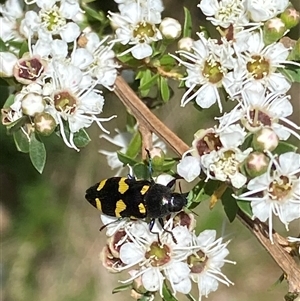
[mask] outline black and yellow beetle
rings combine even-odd
[[[156,218],[163,227],[163,218],[171,213],[181,211],[187,204],[186,194],[177,193],[172,191],[170,187],[175,183],[172,181],[166,186],[157,183],[156,184],[152,178],[151,181],[145,180],[137,180],[131,177],[114,177],[104,180],[87,189],[85,197],[93,206],[100,210],[105,214],[110,216],[123,218],[126,217],[136,219],[145,218],[150,221],[149,226],[151,232]]]

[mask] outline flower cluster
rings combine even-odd
[[[181,30],[181,25],[177,20],[170,18],[161,19],[161,13],[164,8],[161,0],[142,0],[138,1],[132,0],[126,0],[122,1],[118,0],[114,2],[119,3],[119,7],[120,13],[116,13],[110,12],[109,16],[112,26],[115,30],[115,39],[111,42],[119,43],[128,47],[119,54],[119,57],[129,53],[136,59],[140,60],[149,57],[153,54],[153,43],[163,40],[164,36],[167,39],[175,39],[180,36]]]
[[[222,27],[221,36],[219,40],[206,37],[204,33],[198,33],[199,40],[190,40],[190,47],[186,47],[186,43],[179,43],[181,49],[177,52],[179,56],[172,55],[186,70],[186,76],[182,78],[187,89],[181,100],[182,107],[193,100],[202,108],[207,108],[217,103],[222,114],[223,107],[220,90],[223,89],[231,100],[237,103],[232,110],[217,118],[219,124],[212,128],[201,129],[195,133],[191,148],[185,153],[177,167],[178,173],[186,180],[190,182],[203,175],[207,181],[216,179],[231,188],[236,199],[251,202],[252,216],[264,222],[269,220],[269,235],[272,242],[273,215],[277,216],[287,229],[289,222],[300,218],[300,160],[300,155],[283,146],[291,134],[299,141],[299,126],[287,118],[294,112],[288,93],[291,83],[282,71],[286,66],[299,64],[289,59],[292,48],[286,47],[280,39],[293,26],[299,22],[299,13],[285,1],[266,1],[246,0],[228,1],[202,0],[198,6],[213,25]],[[275,39],[274,32],[278,32]]]
[[[112,90],[117,74],[118,66],[114,59],[115,55],[112,49],[113,44],[106,46],[107,38],[101,40],[97,34],[88,30],[81,32],[78,24],[83,11],[79,8],[79,1],[31,1],[30,4],[35,4],[35,7],[30,6],[31,10],[23,12],[21,2],[9,0],[1,7],[2,13],[1,24],[5,25],[6,30],[1,31],[1,37],[7,46],[7,51],[0,52],[1,64],[1,75],[7,78],[11,77],[16,83],[15,96],[9,99],[2,110],[2,123],[9,128],[17,129],[27,138],[29,145],[32,140],[32,135],[50,135],[54,130],[58,132],[67,146],[76,150],[81,146],[79,139],[86,136],[84,129],[96,122],[101,129],[106,132],[101,123],[114,117],[102,118],[98,116],[102,111],[104,103],[101,86]],[[11,45],[12,40],[17,37],[28,42],[28,48],[24,51],[16,51]],[[19,12],[12,17],[10,13],[13,9]]]
[[[166,281],[170,284],[173,296],[178,292],[188,294],[191,290],[193,282],[197,284],[200,300],[202,295],[207,297],[210,292],[216,291],[220,282],[228,286],[233,283],[220,271],[225,263],[235,263],[225,259],[229,252],[226,247],[229,242],[223,243],[222,238],[216,239],[216,230],[206,230],[197,235],[193,231],[195,224],[193,215],[180,212],[165,222],[164,229],[155,224],[154,228],[150,232],[148,223],[141,220],[133,221],[119,221],[114,218],[103,215],[101,217],[103,223],[107,225],[108,242],[102,251],[100,256],[104,266],[111,272],[117,272],[128,270],[131,277],[127,280],[121,282],[126,283],[132,283],[132,288],[135,294],[140,296],[145,294],[145,290],[149,293],[159,292],[163,298],[163,288]]]

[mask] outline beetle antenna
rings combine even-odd
[[[114,221],[110,222],[106,224],[101,227],[100,227],[99,231],[101,231],[107,227],[108,226],[119,221],[121,219],[119,218]]]

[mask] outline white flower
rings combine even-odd
[[[93,79],[95,79],[98,83],[111,90],[115,82],[117,75],[117,69],[119,66],[115,61],[115,54],[113,50],[112,51],[113,43],[109,46],[103,46],[107,39],[100,40],[97,34],[92,32],[85,35],[87,42],[85,49],[81,48],[77,49],[74,53],[72,59],[74,62],[79,61],[82,56],[82,51],[86,50],[91,57],[91,60],[89,57],[86,61],[87,66],[82,69],[89,73]]]
[[[273,156],[268,169],[268,172],[251,180],[250,181],[247,186],[248,191],[240,195],[235,197],[241,200],[250,201],[253,214],[253,218],[257,218],[263,222],[269,219],[269,236],[271,241],[273,242],[272,233],[273,215],[278,216],[281,222],[285,224],[287,231],[289,222],[294,220],[300,218],[300,181],[299,177],[300,169],[300,155],[292,152],[288,152],[279,156],[278,160]]]
[[[21,23],[21,31],[28,37],[30,37],[36,33],[38,33],[39,37],[48,35],[49,42],[51,41],[53,36],[60,35],[62,39],[68,43],[72,42],[76,40],[80,33],[80,29],[78,25],[71,20],[77,15],[77,14],[81,12],[78,1],[68,1],[66,0],[56,1],[37,0],[30,3],[36,3],[40,10],[37,12],[31,10],[26,12],[25,17]]]
[[[252,20],[257,22],[258,21],[265,21],[272,18],[276,16],[285,10],[289,3],[289,0],[263,0],[265,1],[257,0],[246,0],[246,6]]]
[[[284,64],[292,64],[293,62],[287,60],[289,49],[279,42],[265,46],[262,33],[260,32],[241,32],[236,35],[236,41],[233,46],[235,48],[238,58],[232,72],[229,72],[223,83],[227,92],[233,97],[244,89],[262,90],[265,88],[273,92],[280,92],[284,93],[288,91],[291,86],[291,84],[282,73],[278,72],[276,68],[284,67]]]
[[[178,165],[177,166],[177,173],[184,178],[187,182],[191,182],[195,179],[200,175],[201,169],[200,161],[198,157],[190,156],[184,156],[180,161]]]
[[[78,150],[73,141],[74,133],[78,132],[80,129],[88,127],[95,121],[102,130],[107,132],[100,123],[103,121],[107,121],[115,117],[103,118],[96,117],[96,115],[101,113],[104,102],[104,99],[100,91],[94,89],[85,79],[83,74],[78,67],[76,67],[70,64],[54,62],[52,62],[52,67],[45,76],[50,79],[50,83],[46,84],[43,92],[48,103],[46,110],[49,113],[53,116],[60,127],[61,136],[68,147]],[[65,132],[65,125],[63,121],[67,121],[70,132],[70,136],[68,138]]]
[[[202,11],[206,16],[208,16],[207,20],[211,21],[213,25],[218,26],[225,28],[229,27],[232,23],[235,26],[247,25],[249,22],[244,4],[245,0],[220,0],[222,1],[214,0],[201,0],[199,5],[197,5]]]
[[[222,110],[222,105],[218,90],[223,85],[223,81],[226,76],[228,69],[233,67],[232,59],[233,50],[224,39],[224,44],[220,45],[217,40],[211,39],[206,39],[201,32],[199,35],[199,40],[195,41],[191,53],[180,49],[178,52],[184,60],[172,55],[179,63],[186,67],[187,76],[181,80],[185,80],[185,85],[188,89],[183,96],[181,100],[181,105],[184,106],[190,101],[194,99],[199,106],[203,108],[208,108],[217,102],[221,112]]]
[[[199,296],[199,300],[201,300],[201,296],[207,297],[210,292],[216,291],[220,282],[228,286],[233,283],[221,272],[221,268],[223,267],[224,263],[230,263],[234,264],[236,263],[225,259],[225,257],[230,253],[226,247],[228,243],[222,243],[222,238],[216,239],[216,230],[205,230],[193,239],[193,253],[189,256],[187,260],[189,264],[191,271],[190,277],[194,282],[198,283]]]
[[[117,27],[116,32],[116,38],[111,42],[115,43],[118,42],[124,45],[129,45],[130,47],[119,55],[121,56],[127,53],[131,52],[133,57],[137,59],[143,59],[152,55],[153,50],[150,44],[157,41],[162,39],[162,36],[160,32],[156,27],[157,20],[152,20],[151,14],[144,14],[136,3],[132,3],[122,10],[121,14],[113,13],[111,11],[109,17],[114,24],[115,27]]]
[[[176,244],[169,233],[163,230],[153,229],[153,232],[158,232],[159,238],[158,242],[158,236],[150,232],[148,224],[139,222],[132,225],[132,229],[126,228],[131,241],[124,243],[120,249],[120,258],[125,265],[122,270],[138,264],[142,267],[133,277],[123,282],[127,283],[137,277],[141,276],[142,283],[146,290],[153,292],[158,291],[162,297],[163,282],[165,278],[170,282],[173,293],[179,292],[187,294],[191,288],[191,282],[189,279],[190,270],[185,260],[190,251],[188,249],[192,242],[192,236],[186,227],[181,226],[177,226],[171,230],[177,242]],[[173,219],[170,219],[165,226],[165,228],[171,225]]]
[[[233,126],[221,129],[215,131],[219,135],[219,139],[221,144],[214,149],[207,153],[202,155],[200,159],[201,161],[202,170],[207,174],[206,182],[210,179],[220,180],[224,182],[229,181],[236,188],[240,188],[247,182],[247,177],[242,174],[240,170],[241,165],[251,152],[253,148],[249,148],[243,151],[239,147],[243,142],[246,135],[245,131],[238,125]]]
[[[24,15],[23,8],[24,4],[23,1],[19,0],[8,0],[4,2],[6,3],[0,5],[0,15],[1,13],[0,22],[0,38],[5,42],[12,41],[17,42],[23,41],[24,37],[20,34],[19,29],[19,21],[23,16]]]
[[[280,140],[287,140],[291,133],[298,139],[300,139],[300,135],[290,128],[291,126],[298,130],[299,126],[286,118],[293,113],[293,108],[290,102],[290,96],[275,92],[273,93],[266,93],[266,89],[260,90],[256,90],[244,89],[241,94],[241,99],[239,100],[239,104],[228,113],[219,118],[220,123],[220,127],[225,127],[239,121],[251,132],[256,132],[263,128],[271,128],[276,134]],[[286,124],[279,124],[280,121]]]
[[[128,4],[129,6],[133,3],[138,3],[138,4],[143,12],[143,14],[147,15],[151,14],[151,20],[156,20],[156,23],[160,23],[161,19],[161,13],[164,9],[163,3],[162,0],[115,0],[115,2],[119,4],[118,7],[121,13],[125,10],[126,12]]]
[[[0,63],[1,61],[0,70],[0,76],[3,77],[9,77],[13,76],[14,65],[15,67],[16,63],[17,65],[18,59],[13,53],[9,52],[0,52]]]

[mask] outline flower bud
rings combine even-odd
[[[44,112],[43,113],[39,113],[34,116],[34,125],[37,132],[44,136],[48,136],[52,134],[56,127],[56,122],[52,115]]]
[[[263,30],[264,36],[264,40],[266,44],[270,44],[277,41],[283,36],[287,29],[284,22],[279,18],[273,18],[265,22]]]
[[[290,60],[294,60],[299,61],[300,59],[300,39],[298,39],[294,45],[292,50],[288,58]]]
[[[181,34],[181,25],[177,20],[172,18],[167,17],[163,19],[159,27],[159,29],[164,36],[168,39],[177,39]]]
[[[150,152],[151,161],[153,168],[157,171],[158,171],[162,170],[162,166],[164,163],[165,155],[162,149],[158,147],[154,147]]]
[[[278,146],[279,140],[278,136],[276,134],[271,128],[262,128],[262,129],[255,133],[253,139],[252,144],[254,149],[258,151],[264,151],[269,150],[267,151],[272,151]]]
[[[24,96],[24,97],[21,104],[22,111],[25,115],[34,116],[35,114],[43,112],[45,108],[45,103],[42,96],[34,93],[29,93]]]
[[[194,41],[192,38],[188,37],[185,37],[181,39],[178,42],[178,49],[180,50],[184,50],[190,52],[192,49]]]
[[[13,73],[14,67],[16,64],[18,60],[16,56],[13,54],[9,52],[0,52],[0,63],[1,61],[0,70],[0,76],[3,77],[9,77],[13,76]]]
[[[280,15],[281,20],[283,21],[287,29],[290,29],[298,25],[300,18],[300,14],[296,9],[292,7],[287,7],[284,12]]]
[[[253,152],[248,156],[244,163],[245,169],[248,175],[252,178],[259,176],[263,174],[267,171],[270,160],[264,153],[260,152]]]

